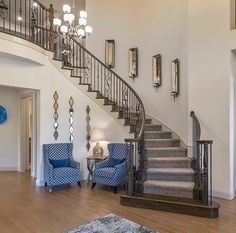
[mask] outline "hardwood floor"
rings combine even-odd
[[[126,207],[119,204],[119,194],[114,194],[109,188],[105,189],[98,186],[93,190],[84,182],[80,190],[76,183],[68,187],[58,188],[53,194],[49,194],[46,188],[41,188],[35,187],[35,184],[28,173],[8,172],[0,172],[0,233],[59,233],[64,232],[72,228],[88,222],[94,219],[109,213],[113,213],[153,229],[161,233],[167,232],[170,233],[174,232],[189,233],[215,233],[236,233],[236,199],[231,201],[216,199],[221,204],[220,213],[219,219],[208,219],[158,211]]]

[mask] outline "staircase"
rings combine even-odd
[[[146,178],[143,185],[144,187],[144,193],[161,195],[163,196],[180,197],[193,199],[194,177],[194,170],[192,169],[193,161],[191,158],[187,157],[187,149],[180,147],[180,139],[172,139],[172,133],[169,131],[162,131],[161,125],[152,124],[150,120],[148,125],[146,123],[144,135],[145,145],[145,168]]]
[[[168,211],[212,218],[218,216],[219,205],[216,203],[208,203],[208,175],[206,177],[208,164],[205,159],[202,163],[202,157],[198,157],[197,160],[187,157],[187,149],[180,146],[180,140],[173,138],[171,131],[163,131],[161,124],[155,124],[151,118],[146,118],[144,106],[139,96],[132,87],[84,47],[74,38],[70,36],[66,39],[57,35],[53,29],[52,21],[54,16],[54,12],[52,4],[49,8],[44,6],[37,0],[24,1],[24,7],[30,14],[22,15],[23,21],[20,25],[13,27],[12,24],[17,21],[14,9],[8,9],[8,17],[0,18],[0,31],[6,33],[23,38],[49,51],[53,52],[53,57],[54,63],[74,85],[86,88],[86,92],[93,94],[97,101],[102,101],[104,106],[110,106],[110,111],[117,114],[117,118],[123,120],[124,126],[129,127],[131,136],[130,138],[126,138],[124,142],[134,145],[134,151],[129,152],[130,165],[128,171],[126,186],[127,188],[125,193],[121,195],[121,204],[130,206]],[[63,54],[65,47],[70,48],[70,56]],[[15,0],[10,0],[11,6],[22,3]],[[205,147],[213,142],[208,141],[201,141]],[[37,7],[32,7],[33,2],[38,3]],[[64,47],[64,40],[68,43]],[[198,145],[195,139],[195,147]],[[197,169],[193,169],[197,163]],[[24,21],[29,23],[24,25]]]

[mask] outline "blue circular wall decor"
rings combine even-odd
[[[2,106],[0,104],[0,124],[4,123],[7,119],[7,114],[6,109]]]

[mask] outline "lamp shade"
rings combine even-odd
[[[92,132],[91,136],[91,140],[96,141],[104,141],[105,139],[105,134],[104,129],[93,129]]]
[[[85,29],[86,33],[90,33],[88,34],[92,33],[92,29],[93,30],[91,26],[86,26]]]
[[[83,18],[87,18],[87,12],[85,11],[80,11],[80,17]]]
[[[71,7],[69,5],[65,4],[63,6],[63,12],[66,14],[70,13],[71,9]]]
[[[70,13],[71,14],[64,14],[64,21],[67,22],[72,23],[75,17],[74,15]]]
[[[61,26],[61,20],[58,18],[54,18],[53,21],[54,26],[59,27]]]

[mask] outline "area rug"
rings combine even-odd
[[[133,222],[126,219],[113,214],[110,214],[92,221],[88,224],[82,225],[67,232],[68,233],[156,233],[156,231],[151,230],[145,227]]]

